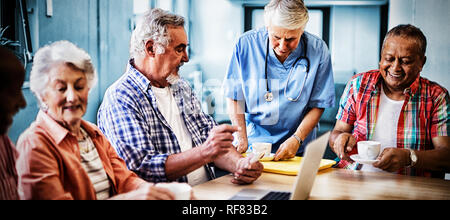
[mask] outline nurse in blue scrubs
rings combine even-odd
[[[272,142],[272,152],[276,153],[274,160],[288,159],[302,154],[306,145],[316,138],[316,131],[319,120],[325,108],[333,107],[335,101],[333,73],[330,55],[327,47],[323,40],[303,30],[309,19],[308,12],[302,0],[273,0],[265,7],[264,16],[266,27],[244,33],[239,39],[235,46],[224,82],[224,92],[227,99],[228,111],[232,124],[241,127],[236,140],[236,146],[239,152],[246,152],[249,146],[256,142]]]

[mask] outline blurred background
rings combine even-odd
[[[0,10],[1,44],[14,50],[26,67],[28,76],[32,65],[34,53],[42,46],[58,40],[68,40],[86,50],[92,57],[99,76],[98,85],[90,92],[88,110],[84,118],[96,124],[96,114],[106,89],[123,74],[129,57],[129,41],[131,34],[140,15],[150,8],[159,7],[184,16],[187,21],[186,28],[190,45],[188,49],[190,61],[181,68],[181,75],[190,82],[194,90],[202,101],[203,110],[209,113],[220,123],[228,123],[225,102],[221,88],[234,45],[238,37],[246,31],[263,26],[263,7],[269,0],[73,0],[0,0]],[[307,27],[308,31],[322,38],[328,45],[332,59],[336,89],[336,98],[338,102],[346,83],[354,74],[378,68],[382,40],[389,29],[399,24],[413,24],[422,29],[428,39],[427,60],[422,76],[437,82],[449,90],[450,86],[449,69],[450,41],[448,37],[450,33],[450,0],[304,0],[310,11],[311,19]],[[27,107],[18,113],[8,134],[14,142],[35,118],[38,111],[37,101],[29,89],[29,85],[26,81],[22,89],[27,101]],[[326,110],[320,122],[320,134],[333,128],[337,107]]]

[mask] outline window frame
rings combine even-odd
[[[27,6],[27,0],[16,0],[14,1],[1,1],[0,8],[1,12],[0,23],[0,27],[4,28],[8,27],[8,30],[6,30],[3,37],[4,37],[10,40],[18,42],[19,46],[7,46],[7,48],[11,49],[21,61],[24,66],[26,70],[26,75],[24,84],[24,88],[28,88],[29,77],[28,64],[31,64],[33,60],[33,54],[31,34],[28,15]]]

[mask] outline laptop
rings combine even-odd
[[[239,192],[229,200],[300,200],[304,200],[308,198],[313,186],[314,181],[320,166],[320,163],[324,154],[328,141],[330,135],[330,131],[326,133],[317,139],[311,142],[307,145],[305,153],[299,168],[299,171],[294,184],[293,188],[291,192],[279,191],[275,191],[260,189],[244,189]]]

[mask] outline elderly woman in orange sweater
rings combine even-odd
[[[18,141],[17,146],[20,155],[17,164],[19,179],[24,199],[69,199],[82,200],[105,199],[174,199],[174,195],[168,189],[157,187],[141,179],[135,174],[127,169],[125,163],[118,156],[106,138],[96,126],[82,119],[87,107],[89,90],[96,84],[97,77],[89,55],[84,51],[68,41],[60,41],[44,47],[36,53],[30,77],[30,87],[40,102],[40,110],[35,121],[21,136]]]

